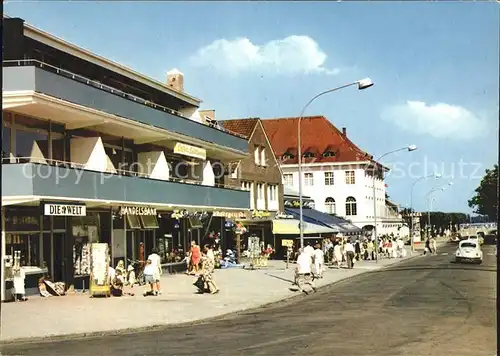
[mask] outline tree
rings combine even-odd
[[[497,216],[498,204],[497,199],[498,189],[499,169],[498,165],[494,165],[493,169],[485,169],[485,175],[482,179],[479,186],[475,189],[476,195],[469,200],[468,203],[469,207],[473,208],[475,214],[487,215],[490,220],[496,220]]]

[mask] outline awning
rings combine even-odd
[[[360,234],[363,230],[350,223],[346,220],[339,217],[330,215],[319,211],[314,209],[303,209],[303,214],[304,220],[314,223],[327,226],[331,228],[336,229],[338,232],[352,234]],[[285,213],[298,217],[300,214],[300,210],[295,208],[285,208]]]
[[[273,221],[273,234],[282,235],[288,234],[293,235],[300,234],[299,225],[299,220],[293,219],[277,219]],[[320,234],[324,233],[326,234],[339,232],[336,230],[325,226],[319,225],[305,221],[304,224],[303,234]]]
[[[41,200],[37,197],[24,197],[26,198],[20,197],[12,197],[4,196],[1,198],[2,202],[2,206],[17,205],[34,202]]]

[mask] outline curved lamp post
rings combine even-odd
[[[300,114],[298,121],[298,134],[297,132],[298,140],[298,171],[299,181],[298,179],[299,187],[299,221],[300,241],[300,245],[302,249],[304,247],[303,220],[303,204],[302,181],[302,160],[301,137],[301,121],[304,115],[305,111],[311,103],[320,97],[326,94],[346,88],[352,86],[357,86],[358,90],[363,90],[373,86],[374,85],[373,81],[369,78],[365,78],[351,83],[324,91],[318,94],[311,99],[303,108]]]
[[[417,145],[410,145],[401,148],[390,151],[382,155],[376,160],[375,159],[374,167],[372,171],[372,188],[373,196],[374,226],[375,248],[375,254],[377,264],[378,262],[378,245],[377,224],[377,210],[376,189],[375,184],[376,180],[375,169],[376,171],[376,166],[381,159],[386,156],[400,151],[407,151],[409,152],[417,150]]]
[[[431,228],[431,225],[430,212],[432,208],[432,201],[431,203],[432,193],[433,193],[437,191],[443,191],[452,186],[453,182],[450,181],[449,183],[443,186],[437,187],[432,188],[425,196],[427,203],[427,214],[428,222],[427,220],[428,229],[426,229],[427,237],[429,237],[429,233]]]
[[[441,178],[442,175],[439,173],[434,173],[434,174],[423,176],[417,179],[412,183],[410,191],[410,215],[412,212],[413,194],[413,190],[416,184],[419,182],[428,178],[437,178],[435,179]],[[414,217],[410,216],[410,234],[411,252],[415,251],[414,250],[414,244],[413,223],[413,218]]]

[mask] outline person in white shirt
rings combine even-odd
[[[313,253],[314,255],[314,249],[311,245],[307,244],[307,245],[304,249],[304,253],[308,254],[310,257],[312,261]]]
[[[157,274],[157,268],[154,264],[153,266],[151,259],[148,259],[145,266],[143,271],[145,279],[146,285],[144,293],[143,292],[144,297],[145,297],[150,294],[154,295],[154,296],[158,295],[157,287],[156,278],[155,274]]]
[[[351,270],[354,266],[355,249],[352,243],[351,243],[349,239],[345,245],[344,250],[346,254],[347,267]]]
[[[313,253],[313,257],[316,275],[319,278],[323,278],[324,264],[324,253],[319,244],[317,244]]]
[[[295,271],[296,273],[295,282],[300,290],[308,295],[311,291],[315,291],[315,288],[313,284],[311,269],[311,256],[305,252],[305,249],[301,248],[299,251],[299,255],[297,259],[297,266]]]
[[[406,256],[406,252],[404,248],[404,242],[402,238],[400,238],[402,237],[398,238],[397,243],[399,255],[400,258],[402,258]]]
[[[151,260],[151,263],[155,270],[154,276],[155,282],[155,289],[157,293],[157,294],[161,294],[160,287],[160,278],[162,274],[161,259],[159,255],[158,254],[158,249],[154,248],[153,247],[152,252],[148,257],[147,260]]]

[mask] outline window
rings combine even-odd
[[[346,216],[353,216],[357,215],[357,210],[356,199],[353,197],[348,197],[346,200]]]
[[[346,183],[347,184],[355,184],[355,171],[345,171]]]
[[[269,193],[268,197],[269,201],[277,201],[277,185],[269,185]]]
[[[265,166],[267,165],[266,162],[266,158],[265,149],[266,148],[262,147],[260,149],[260,162],[261,166]]]
[[[264,199],[264,187],[262,183],[258,183],[257,186],[257,199],[259,200]]]
[[[283,181],[285,186],[293,186],[293,174],[284,174],[283,177]]]
[[[323,153],[323,157],[327,158],[328,157],[333,157],[337,154],[334,153],[336,152],[326,151]]]
[[[287,160],[292,159],[295,157],[293,154],[289,153],[285,153],[284,155],[283,153],[282,159],[283,161]]]
[[[329,214],[334,214],[336,213],[335,200],[331,197],[329,197],[325,199],[325,203],[326,213]]]
[[[241,184],[241,186],[242,190],[249,191],[251,191],[251,184],[252,183],[248,182],[243,181]]]
[[[310,152],[305,152],[307,153],[304,153],[303,157],[306,158],[314,158],[314,154]]]
[[[326,172],[324,173],[325,179],[325,185],[334,185],[334,173],[332,172]]]
[[[305,186],[313,186],[314,184],[314,182],[313,173],[305,173],[304,176],[304,180]]]
[[[256,165],[260,165],[260,148],[259,146],[255,146],[254,149],[254,161]]]

